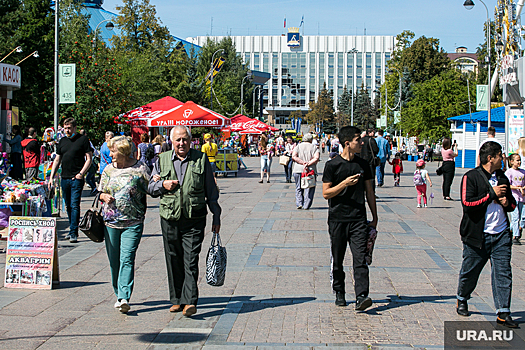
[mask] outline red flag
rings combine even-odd
[[[284,28],[286,28],[286,16],[284,19]]]

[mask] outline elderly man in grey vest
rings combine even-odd
[[[183,315],[189,317],[197,312],[198,292],[197,282],[198,276],[198,262],[206,224],[207,206],[213,214],[212,231],[219,232],[221,209],[218,203],[219,194],[210,163],[206,155],[198,150],[190,149],[191,133],[186,126],[176,126],[171,130],[172,151],[161,153],[154,165],[148,189],[149,193],[154,197],[160,197],[160,215],[168,277],[170,300],[173,305],[169,312],[183,312]]]

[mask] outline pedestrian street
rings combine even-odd
[[[495,320],[490,278],[490,265],[485,267],[469,305],[472,315],[469,319],[458,316],[455,309],[457,281],[462,255],[459,227],[462,211],[459,200],[459,185],[464,169],[457,169],[450,196],[456,201],[444,201],[441,192],[441,178],[435,175],[436,162],[427,164],[434,186],[431,190],[435,196],[428,208],[416,208],[416,191],[412,182],[414,162],[405,162],[400,187],[393,187],[393,177],[388,166],[384,187],[377,189],[378,202],[379,232],[370,269],[370,295],[375,303],[364,312],[355,312],[351,267],[351,256],[348,248],[345,262],[347,307],[335,306],[330,284],[330,246],[327,228],[327,201],[322,198],[322,183],[319,175],[313,207],[309,210],[297,210],[295,204],[295,184],[286,183],[283,168],[275,158],[272,165],[271,182],[258,184],[260,158],[244,158],[248,170],[241,170],[237,177],[218,177],[222,210],[220,235],[229,256],[224,287],[212,287],[205,283],[205,256],[211,240],[211,219],[210,214],[200,259],[199,300],[196,314],[190,318],[169,311],[170,306],[159,218],[158,199],[149,198],[143,237],[137,253],[134,291],[130,301],[131,311],[126,315],[115,309],[108,261],[104,245],[92,242],[81,233],[78,244],[60,241],[60,288],[52,290],[0,289],[0,349],[240,349],[364,349],[443,348],[443,321]],[[525,246],[513,246],[513,277],[512,316],[519,324],[525,320]],[[82,213],[91,206],[92,200],[86,187],[82,201]],[[324,153],[319,168],[321,173],[328,155]],[[59,227],[68,226],[63,214]],[[0,263],[4,269],[5,254],[1,254]],[[59,233],[59,239],[67,234],[64,228]]]

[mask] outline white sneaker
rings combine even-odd
[[[126,299],[122,299],[120,302],[119,312],[120,311],[122,313],[127,313],[130,309],[130,307],[127,300]]]
[[[422,207],[427,208],[427,204],[426,204]]]
[[[417,208],[421,208],[421,205],[419,204],[418,203]]]
[[[114,309],[115,308],[119,309],[121,305],[121,301],[117,300],[114,305]]]

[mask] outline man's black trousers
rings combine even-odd
[[[353,269],[355,284],[354,288],[356,297],[360,295],[368,296],[369,292],[369,270],[365,260],[365,254],[369,235],[366,220],[353,222],[334,222],[328,221],[330,239],[331,243],[332,265],[332,289],[337,292],[345,292],[345,274],[343,270],[343,262],[346,250],[347,244],[349,244],[352,255],[353,264]]]
[[[206,223],[206,218],[196,219],[190,219],[182,218],[178,221],[174,220],[166,220],[161,217],[161,227],[163,238],[169,288],[170,300],[173,305],[196,305],[198,300],[198,291],[197,282],[199,273],[198,264]]]

